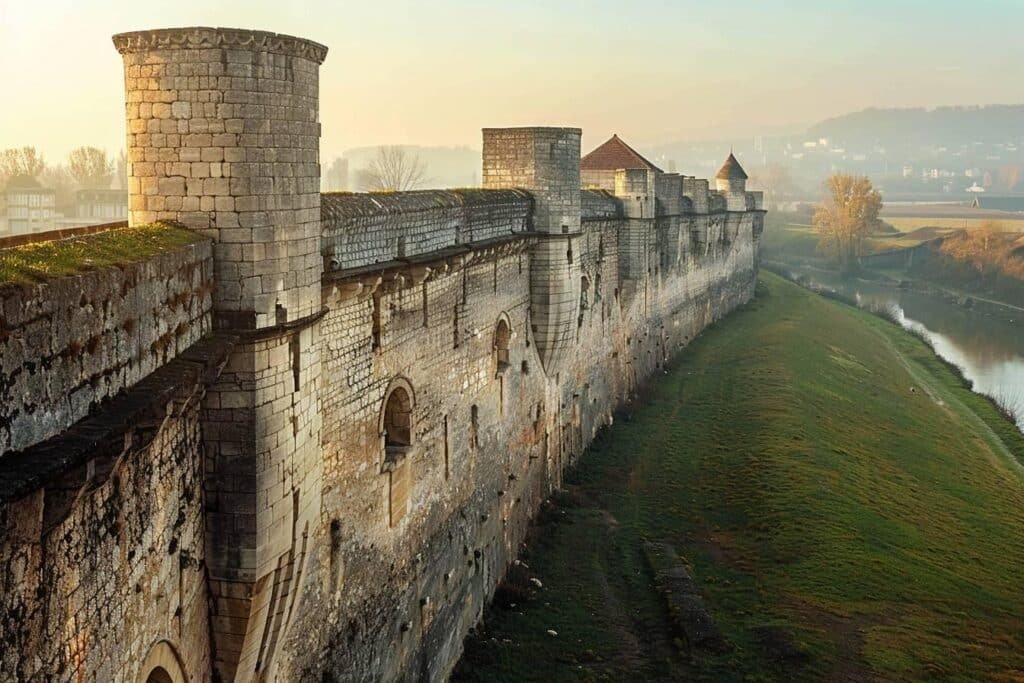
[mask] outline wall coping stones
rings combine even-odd
[[[43,486],[48,481],[77,467],[94,458],[119,454],[129,441],[126,437],[141,424],[146,422],[145,417],[156,413],[184,390],[198,383],[206,387],[219,376],[236,341],[233,335],[211,334],[191,346],[175,358],[108,402],[104,407],[55,436],[19,452],[9,453],[0,457],[0,507]]]
[[[581,194],[581,221],[613,220],[622,218],[624,214],[621,201],[613,193],[603,189],[582,189]]]
[[[302,58],[322,64],[328,51],[327,47],[313,41],[288,35],[262,31],[232,28],[194,27],[182,27],[121,33],[113,36],[114,46],[121,55],[158,50],[211,49],[217,48],[266,52]]]
[[[532,203],[532,195],[525,190],[459,189],[443,190],[420,190],[397,192],[350,193],[345,192],[321,193],[321,213],[323,222],[369,216],[402,214],[440,209],[494,205],[509,202]]]

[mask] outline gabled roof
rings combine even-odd
[[[607,141],[586,155],[581,160],[581,170],[611,171],[621,169],[641,169],[659,172],[662,171],[623,141],[615,134]]]
[[[25,189],[43,189],[39,182],[32,176],[25,174],[18,174],[9,178],[4,190]]]
[[[729,156],[717,174],[715,179],[728,180],[747,180],[748,176],[731,151]]]

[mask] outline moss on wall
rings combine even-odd
[[[205,239],[202,235],[173,224],[156,224],[122,229],[60,240],[27,244],[0,251],[0,288],[15,285],[28,285],[83,272],[91,269],[125,265]]]

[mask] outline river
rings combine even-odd
[[[859,280],[846,281],[829,272],[809,267],[786,266],[790,275],[817,287],[833,290],[843,298],[857,303],[862,308],[876,312],[883,312],[906,328],[926,338],[941,357],[958,367],[976,392],[990,396],[1014,416],[1019,427],[1024,431],[1024,312],[990,306],[968,308],[932,295]]]

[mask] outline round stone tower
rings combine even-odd
[[[531,251],[530,281],[531,301],[530,311],[531,329],[545,373],[556,378],[561,363],[573,343],[580,296],[580,252],[585,244],[581,231],[581,186],[580,153],[581,130],[577,128],[527,127],[523,128],[483,128],[483,187],[490,189],[522,188],[530,191],[534,199],[533,228],[538,241]]]
[[[163,220],[178,221],[215,239],[216,297],[217,325],[239,329],[256,329],[297,320],[320,311],[320,232],[318,70],[328,48],[308,40],[266,32],[218,28],[179,28],[126,33],[113,36],[115,46],[123,56],[125,73],[130,224],[137,225]]]
[[[297,612],[308,574],[305,567],[320,534],[321,470],[319,395],[321,291],[318,72],[327,48],[308,40],[266,32],[217,28],[187,28],[135,32],[113,36],[125,67],[130,223],[177,221],[214,240],[214,326],[235,338],[230,360],[203,399],[205,554],[209,593],[212,666],[217,680],[251,681],[283,679],[291,616]]]

